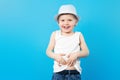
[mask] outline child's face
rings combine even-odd
[[[64,15],[61,15],[59,18],[58,23],[60,27],[60,28],[62,31],[63,32],[68,33],[73,31],[73,29],[77,22],[77,19],[75,18],[76,17],[70,14],[65,15],[67,14]]]

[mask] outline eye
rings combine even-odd
[[[68,21],[72,21],[72,19],[68,19]]]
[[[63,22],[66,20],[61,20]]]

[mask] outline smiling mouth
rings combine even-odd
[[[63,26],[64,29],[69,29],[71,27],[69,26]]]

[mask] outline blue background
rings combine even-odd
[[[120,50],[120,46],[119,48],[120,42],[120,1],[118,0],[50,0],[0,0],[0,80],[50,80],[52,75],[53,67],[52,68],[53,62],[53,60],[47,57],[45,52],[48,44],[51,32],[57,29],[59,29],[54,17],[57,13],[58,10],[61,5],[66,4],[72,4],[76,6],[77,11],[81,18],[78,25],[75,28],[76,31],[81,31],[83,34],[90,51],[90,53],[89,57],[81,59],[82,63],[81,65],[83,69],[82,76],[82,80],[120,80]]]

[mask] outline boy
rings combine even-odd
[[[74,32],[73,30],[76,25],[78,22],[79,18],[76,11],[75,7],[72,5],[62,5],[59,10],[58,15],[57,14],[56,19],[60,28],[60,30],[57,30],[52,33],[48,47],[46,51],[47,55],[51,58],[54,59],[54,73],[52,79],[53,80],[81,80],[81,71],[80,62],[80,58],[87,56],[88,56],[89,52],[88,48],[86,44],[83,36],[81,32]]]

